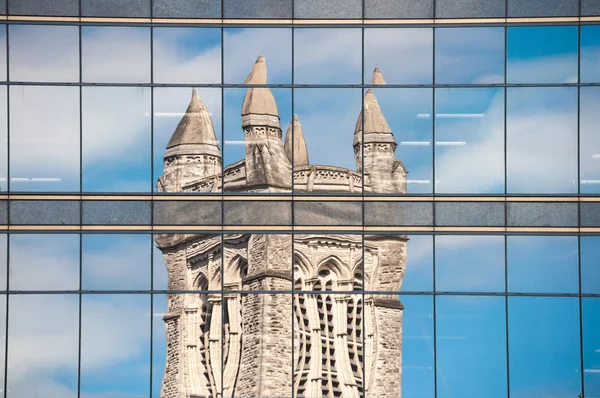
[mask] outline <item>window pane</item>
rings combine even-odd
[[[292,120],[292,90],[285,88],[251,88],[247,89],[235,88],[226,88],[224,95],[224,191],[246,191],[254,188],[259,192],[271,187],[271,192],[290,192],[292,187],[292,166],[284,147],[284,131]],[[261,151],[266,148],[268,143],[270,149],[269,156],[263,156]],[[240,121],[240,112],[243,116]]]
[[[388,84],[431,84],[433,68],[433,30],[429,28],[366,28],[364,35],[364,69],[365,73],[364,80],[365,84],[371,84],[371,71],[377,67],[385,72],[385,79]]]
[[[577,236],[509,236],[507,242],[508,270],[508,288],[509,292],[532,293],[575,293],[579,292],[578,269],[578,247]]]
[[[509,27],[507,35],[507,83],[577,83],[578,63],[577,47],[578,43],[578,28],[574,26],[539,26],[535,27]]]
[[[581,392],[579,306],[577,298],[565,297],[508,297],[508,324],[509,348],[510,396],[514,398],[545,397],[556,396],[565,397],[577,397]]]
[[[581,26],[581,32],[580,49],[581,53],[580,68],[580,77],[582,83],[593,82],[600,82],[600,70],[596,67],[600,62],[600,26],[594,25],[589,26]]]
[[[8,191],[8,122],[7,113],[8,112],[7,105],[7,91],[6,86],[1,86],[0,89],[0,192],[4,192]]]
[[[436,334],[437,398],[461,397],[468,398],[478,398],[483,396],[493,398],[502,398],[507,396],[507,386],[505,297],[451,296],[436,296]]]
[[[82,288],[86,290],[150,290],[151,252],[150,239],[152,235],[142,234],[83,234],[82,239]]]
[[[11,86],[10,91],[10,174],[12,191],[47,191],[60,192],[69,191],[74,192],[79,190],[80,173],[79,162],[80,131],[79,87],[35,86]]]
[[[298,118],[298,122],[306,142],[309,164],[318,170],[311,191],[320,191],[329,190],[359,193],[362,189],[362,177],[360,156],[358,168],[353,149],[353,137],[358,117],[361,111],[361,90],[350,88],[301,88],[294,90],[294,113]],[[295,191],[310,191],[308,183],[308,175],[303,179],[295,178]],[[307,166],[296,165],[294,172],[298,173]],[[334,166],[334,168],[323,166],[316,165],[323,165]],[[332,119],[337,122],[331,124]],[[331,175],[327,173],[331,168]]]
[[[150,330],[151,326],[150,307],[150,295],[141,294],[131,295],[124,294],[112,295],[97,294],[82,296],[81,342],[81,395],[98,396],[149,396],[150,376]]]
[[[545,87],[543,88],[507,88],[507,193],[577,193],[577,87]]]
[[[504,236],[463,236],[436,236],[435,240],[436,244],[435,250],[436,254],[436,290],[443,291],[490,292],[503,292],[505,288],[504,280],[505,276],[504,245]]]
[[[504,83],[504,28],[488,27],[484,28],[436,28],[435,37],[436,42],[435,67],[436,84],[481,84]]]
[[[588,294],[600,294],[600,236],[581,236],[580,239],[581,271],[581,293]]]
[[[83,192],[151,192],[151,169],[150,153],[151,149],[150,88],[104,87],[83,87],[82,92],[82,129]]]
[[[406,260],[406,268],[404,278],[401,289],[404,292],[418,291],[423,292],[429,292],[433,290],[433,237],[430,235],[410,235],[408,240],[405,258]]]
[[[7,288],[6,277],[7,279],[7,264],[8,260],[7,255],[7,249],[8,241],[7,234],[0,234],[0,290],[6,290]]]
[[[435,397],[434,370],[434,350],[433,329],[434,317],[432,296],[424,295],[403,295],[400,299],[404,306],[402,325],[402,367],[401,378],[403,398],[431,398]]]
[[[361,84],[362,56],[362,38],[361,29],[345,28],[295,28],[294,33],[294,83],[301,84]]]
[[[584,370],[584,384],[585,395],[592,397],[600,395],[600,318],[597,316],[600,312],[600,298],[582,298],[582,305],[583,340]]]
[[[79,295],[13,295],[9,297],[8,361],[7,388],[7,398],[34,397],[38,395],[69,398],[76,398],[78,385],[79,317]]]
[[[11,25],[9,29],[10,45],[10,81],[43,82],[79,82],[79,28],[75,26],[16,25]]]
[[[391,130],[398,145],[395,152],[395,159],[401,161],[408,173],[406,177],[406,193],[432,193],[433,156],[431,144],[432,140],[432,116],[433,93],[431,89],[412,88],[404,89],[379,87],[374,90],[381,111]],[[383,71],[385,77],[387,72]]]
[[[154,189],[160,192],[192,192],[195,183],[211,181],[211,177],[221,174],[222,139],[221,106],[221,88],[210,88],[166,87],[164,88],[154,88],[154,116],[153,145]],[[194,139],[200,131],[206,131],[210,124],[205,121],[206,111],[214,133],[214,137],[198,141]],[[221,188],[210,183],[210,186],[198,188],[198,192],[220,192]],[[183,175],[179,174],[178,162],[186,164]],[[210,148],[201,148],[191,144],[211,143]],[[205,158],[198,158],[198,148]],[[239,121],[239,108],[235,119]],[[160,177],[161,183],[157,181]]]
[[[142,27],[110,27],[84,26],[81,33],[82,37],[82,81],[87,82],[118,83],[147,83],[151,81],[150,74],[150,28]]]
[[[580,186],[580,192],[586,194],[600,193],[600,134],[597,133],[597,127],[600,123],[600,117],[597,110],[600,109],[600,87],[581,87],[580,90]]]
[[[217,28],[153,28],[153,70],[155,83],[182,83],[217,84],[221,82],[221,30]]]
[[[9,270],[9,285],[11,290],[77,290],[79,286],[79,235],[71,234],[11,234],[9,240],[10,247]]]
[[[167,295],[163,294],[152,294],[153,303],[152,324],[152,368],[151,372],[152,376],[152,385],[151,398],[159,398],[161,390],[163,378],[166,370],[167,356],[166,358],[167,348],[167,342],[166,329],[165,325],[167,322],[165,317],[167,313]],[[174,297],[173,295],[168,297]]]
[[[504,90],[500,88],[456,88],[445,89],[436,89],[435,132],[436,137],[435,148],[436,192],[441,193],[504,193]]]

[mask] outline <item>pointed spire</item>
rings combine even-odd
[[[277,105],[274,96],[269,88],[259,87],[252,87],[247,90],[242,106],[242,116],[252,114],[279,116]],[[250,73],[244,83],[247,84],[267,84],[267,71],[265,57],[261,54],[256,61]]]
[[[395,144],[393,133],[386,120],[380,108],[372,87],[366,93],[364,99],[364,108],[359,115],[355,129],[355,133],[354,140],[355,144],[362,139],[362,129],[364,128],[365,142],[390,142]],[[372,80],[373,84],[386,84],[379,68],[375,68]],[[364,126],[363,125],[363,112],[364,114]],[[370,137],[366,138],[368,134]]]
[[[184,145],[203,145],[212,146],[216,149],[216,153],[219,154],[218,145],[211,117],[206,105],[202,102],[196,90],[193,88],[191,100],[184,115],[177,126],[170,140],[167,145],[167,149],[178,147]]]
[[[295,113],[292,121],[290,123],[286,132],[285,141],[284,145],[286,154],[294,166],[301,166],[309,164],[308,151],[304,135],[303,134],[302,128],[297,115]],[[292,146],[293,148],[293,155],[294,159],[292,162]],[[293,134],[292,131],[292,124],[293,126]]]
[[[372,84],[375,85],[385,85],[386,83],[378,67],[377,66],[374,70],[372,80]]]

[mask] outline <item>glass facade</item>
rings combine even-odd
[[[75,398],[323,397],[468,398],[600,398],[600,7],[595,0],[130,0],[0,0],[0,153],[0,398],[58,397]]]

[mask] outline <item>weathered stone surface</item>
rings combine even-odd
[[[294,396],[303,397],[399,397],[401,380],[402,318],[403,307],[398,298],[406,262],[406,235],[396,235],[255,233],[215,235],[181,234],[158,234],[155,238],[165,260],[169,290],[184,291],[188,294],[168,294],[168,312],[165,318],[167,337],[167,361],[160,398],[207,397],[274,398]],[[269,89],[264,87],[249,87],[242,108],[242,125],[246,146],[245,158],[220,171],[221,157],[216,153],[208,117],[182,120],[169,144],[165,158],[165,175],[158,179],[160,192],[216,192],[220,190],[240,192],[288,192],[292,185],[292,146],[294,150],[294,186],[300,191],[361,193],[362,187],[371,192],[406,193],[406,168],[395,157],[396,142],[371,89],[365,96],[365,140],[361,114],[353,143],[348,133],[348,151],[353,145],[358,171],[324,165],[308,166],[308,152],[298,119],[294,118],[294,141],[289,131],[284,146],[277,105]],[[223,202],[224,222],[226,226],[292,225],[292,201],[227,200]],[[362,225],[362,202],[297,202],[295,206],[296,225]],[[432,224],[432,206],[420,203],[366,203],[370,208],[371,222],[377,224],[396,223],[399,217],[409,225]],[[158,219],[191,220],[208,217],[204,208],[158,204]],[[266,62],[261,55],[247,79],[246,84],[266,84]],[[203,116],[208,113],[194,93],[188,112]],[[374,84],[386,83],[377,68],[372,79]],[[375,291],[390,293],[371,297],[363,294]],[[194,213],[179,216],[177,212]]]

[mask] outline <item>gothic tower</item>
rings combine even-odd
[[[164,317],[167,336],[167,360],[160,398],[198,398],[202,397],[271,398],[290,397],[399,398],[401,394],[402,305],[397,297],[404,275],[407,236],[401,235],[369,235],[320,233],[305,234],[253,233],[216,235],[182,234],[159,234],[155,238],[164,258],[169,280],[169,289],[186,292],[167,294],[168,313]],[[401,162],[394,160],[396,141],[371,89],[365,94],[364,110],[359,116],[353,144],[357,160],[357,171],[309,163],[308,149],[299,119],[295,114],[287,130],[284,145],[277,106],[271,91],[266,86],[266,61],[260,55],[246,81],[250,85],[242,104],[242,129],[246,145],[245,158],[221,170],[221,158],[208,111],[194,90],[190,104],[167,147],[164,176],[158,179],[159,190],[167,192],[214,192],[220,190],[242,192],[278,192],[291,190],[291,182],[310,178],[310,183],[295,185],[296,190],[331,192],[350,192],[355,185],[362,186],[362,153],[364,149],[364,186],[366,191],[382,193],[406,193],[406,171]],[[376,69],[373,84],[383,84],[381,73]]]

